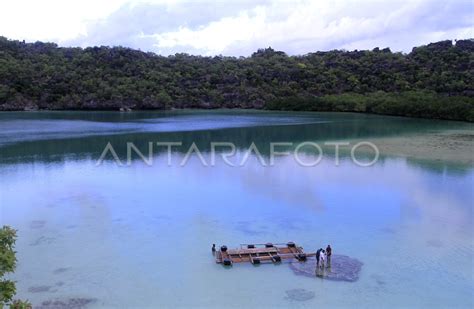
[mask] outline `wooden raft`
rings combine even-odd
[[[292,242],[289,242],[285,244],[280,243],[276,244],[269,243],[263,244],[241,244],[239,249],[229,249],[225,246],[221,246],[219,250],[216,253],[216,263],[222,263],[223,265],[230,266],[235,263],[249,262],[253,264],[259,264],[264,262],[271,263],[279,263],[284,259],[296,259],[300,261],[306,261],[307,257],[313,256],[317,253],[305,253],[301,247]]]

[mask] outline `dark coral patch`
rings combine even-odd
[[[331,267],[326,267],[323,269],[316,269],[316,260],[313,256],[305,262],[294,261],[290,263],[290,267],[295,274],[310,277],[319,277],[328,280],[339,281],[356,282],[359,278],[359,274],[362,268],[363,263],[356,259],[343,255],[332,255]]]
[[[91,298],[72,298],[68,299],[64,299],[48,300],[43,302],[38,306],[34,308],[41,309],[80,309],[85,308],[88,306],[97,302],[97,299]]]
[[[287,295],[286,298],[291,300],[300,301],[306,301],[311,299],[315,297],[315,292],[310,291],[303,289],[291,289],[293,290],[289,290],[285,291]]]

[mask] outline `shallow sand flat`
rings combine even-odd
[[[417,159],[428,160],[439,160],[453,162],[460,164],[472,165],[474,162],[474,130],[449,130],[449,131],[426,133],[396,137],[372,139],[370,141],[378,147],[382,155],[396,156],[400,156]]]

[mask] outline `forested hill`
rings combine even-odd
[[[388,49],[317,52],[301,56],[290,56],[270,48],[259,50],[249,57],[207,57],[178,54],[166,57],[122,47],[61,48],[52,43],[25,43],[0,37],[0,110],[49,109],[117,109],[121,108],[142,109],[189,108],[262,108],[300,110],[335,110],[369,112],[435,118],[474,120],[474,97],[473,76],[474,40],[443,41],[414,48],[409,54],[393,53]]]

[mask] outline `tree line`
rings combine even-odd
[[[350,111],[473,121],[473,76],[474,40],[442,41],[414,48],[409,54],[391,52],[388,48],[382,49],[346,51],[338,50],[311,53],[299,56],[289,56],[282,52],[268,48],[259,50],[248,57],[228,57],[220,56],[208,57],[178,54],[167,57],[123,47],[112,47],[64,48],[52,43],[27,43],[0,37],[0,110],[50,109],[113,110],[121,109],[218,108],[250,108],[265,109]]]

